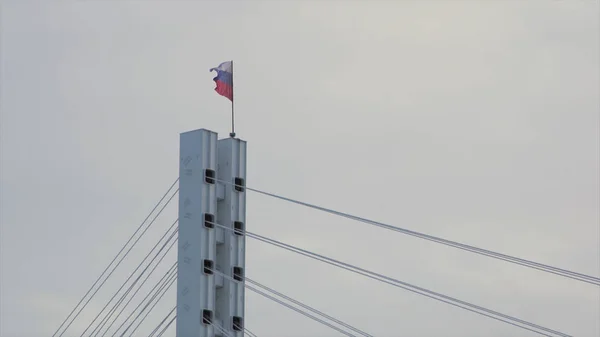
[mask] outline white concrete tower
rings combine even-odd
[[[178,263],[176,337],[205,337],[222,336],[221,329],[225,330],[229,336],[243,337],[245,294],[243,284],[234,284],[213,271],[215,270],[236,279],[243,280],[245,269],[245,236],[241,235],[245,228],[245,210],[246,142],[238,139],[230,138],[217,141],[217,133],[203,129],[180,134],[180,166]],[[221,228],[217,225],[224,226],[230,230]]]
[[[218,201],[217,216],[217,222],[221,225],[226,226],[229,230],[219,228],[223,235],[218,235],[218,243],[216,253],[217,270],[235,280],[242,281],[245,274],[245,237],[243,233],[245,229],[246,199],[245,183],[246,177],[246,142],[235,138],[218,140],[218,157],[217,176],[219,181],[223,182],[223,199]],[[216,289],[216,316],[222,320],[224,328],[230,337],[243,337],[244,317],[245,289],[243,283],[234,283],[227,279],[223,279],[222,286]]]

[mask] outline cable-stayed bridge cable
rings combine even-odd
[[[171,237],[165,242],[165,246],[171,240],[170,246],[164,252],[162,256],[159,260],[154,266],[147,274],[145,278],[139,285],[133,294],[125,304],[113,320],[111,324],[109,325],[101,336],[104,337],[122,314],[123,312],[135,297],[157,268],[163,260],[168,254],[177,242],[177,238],[175,238],[177,231],[176,229]],[[131,285],[127,292],[122,297],[117,304],[120,305],[124,300],[127,294],[134,288],[135,282],[131,284]],[[116,304],[113,312],[109,315],[111,316],[116,310],[117,305]],[[146,268],[146,269],[152,264],[152,260]],[[160,254],[160,250],[157,254],[157,256]],[[99,335],[100,331],[99,329],[97,335]],[[143,271],[142,274],[143,275],[145,271]]]
[[[580,281],[600,286],[600,278],[585,274],[568,270],[529,260],[508,255],[477,247],[410,230],[383,223],[327,208],[308,203],[267,192],[245,186],[237,185],[231,182],[217,179],[217,181],[226,184],[241,187],[254,192],[307,207],[368,224],[420,238],[452,247],[490,257],[512,263]]]
[[[111,337],[115,337],[120,329],[124,326],[140,307],[141,305],[145,303],[148,298],[152,295],[156,293],[160,293],[163,288],[163,285],[167,283],[170,278],[172,274],[176,269],[177,264],[176,261],[154,286],[138,304],[134,309],[125,319],[121,324],[115,331]]]
[[[164,323],[171,315],[176,309],[176,305],[165,317],[157,326],[150,334],[148,337],[152,337],[159,331],[161,327]]]
[[[138,265],[135,269],[121,286],[114,294],[111,298],[102,309],[96,316],[88,326],[82,333],[80,337],[86,336],[86,332],[91,328],[93,324],[100,316],[117,295],[141,267],[148,258],[170,231],[179,220],[175,220],[171,226],[167,230],[151,250]],[[175,232],[178,230],[175,228]],[[139,281],[139,276],[138,279]]]
[[[151,216],[154,211],[155,211],[172,189],[179,180],[179,178],[177,178],[157,203],[147,216],[142,222],[115,256],[113,259],[81,299],[53,334],[52,337],[56,336],[56,335],[77,309],[79,306],[90,293],[95,286],[106,273],[110,268],[112,264],[116,261],[119,256]],[[62,336],[64,333],[85,307],[89,301],[89,299],[80,310],[79,312],[72,320],[69,324],[59,336]],[[117,268],[123,259],[123,258],[128,254],[129,250],[124,256],[117,264],[114,268],[113,271]],[[92,294],[92,298],[97,291],[101,288],[105,281],[100,284],[98,289]],[[112,271],[106,278],[107,279],[112,275]]]
[[[231,336],[227,330],[226,330],[221,326],[217,323],[213,321],[214,322],[210,322],[213,327],[220,332],[226,337],[231,337]]]
[[[258,336],[246,328],[244,327],[243,329],[246,335],[248,335],[252,337],[258,337]],[[241,328],[243,328],[238,325],[234,323],[234,326],[239,329]]]
[[[447,303],[467,310],[476,313],[519,327],[523,328],[530,331],[539,333],[543,335],[551,336],[511,322],[511,320],[530,326],[566,337],[569,335],[525,321],[485,308],[444,295],[416,286],[379,274],[354,266],[300,249],[296,250],[291,249],[289,245],[278,245],[275,240],[271,241],[265,240],[259,237],[252,237],[259,240],[318,260],[368,277],[391,285]],[[480,310],[509,319],[508,321],[500,318],[489,315],[477,310]],[[470,309],[470,307],[475,309]]]
[[[168,283],[163,287],[162,292],[159,297],[154,297],[151,300],[142,310],[140,313],[140,316],[147,308],[149,309],[144,316],[131,332],[130,336],[134,336],[135,332],[139,329],[141,325],[156,306],[171,287],[174,283],[177,278],[177,274],[175,272],[168,281]],[[121,334],[121,337],[124,337],[127,330]],[[152,301],[154,302],[151,307],[147,307]],[[156,298],[156,302],[154,300]],[[131,325],[133,325],[133,321]]]
[[[346,328],[363,336],[368,337],[375,337],[371,335],[342,321],[331,316],[325,313],[305,304],[286,295],[271,288],[249,278],[245,276],[244,281],[248,282],[265,290],[269,291],[269,292],[285,299],[299,306],[312,312],[328,319]]]
[[[134,318],[120,335],[122,337],[133,327],[137,320],[145,311],[152,304],[153,304],[149,311],[151,311],[154,307],[162,298],[168,290],[173,283],[176,278],[176,265],[175,267],[175,273],[171,273],[171,271],[164,276],[168,276],[163,280],[159,281],[156,285],[160,285],[157,290],[150,293],[153,296],[146,302],[147,296],[140,304],[145,304],[138,314]],[[137,324],[130,334],[131,337],[150,313],[148,311],[138,324]],[[118,330],[111,336],[113,337],[117,336]],[[132,314],[136,312],[140,305],[136,308]],[[128,321],[131,315],[125,320]],[[153,300],[158,299],[155,301]]]
[[[140,311],[128,325],[120,335],[122,337],[126,334],[129,329],[131,329],[136,322],[139,317],[146,311],[151,304],[153,304],[149,311],[151,311],[158,302],[164,295],[168,290],[171,284],[173,283],[177,276],[177,263],[174,264],[167,273],[163,277],[147,295],[138,305],[134,311],[127,317],[126,322],[133,315],[142,304],[145,304]],[[139,326],[148,315],[148,313],[146,313],[141,322],[140,322],[131,333],[132,335]],[[112,336],[113,337],[117,336],[119,328]],[[156,290],[156,285],[158,287]],[[148,299],[149,295],[151,297]]]
[[[107,324],[111,316],[115,313],[118,308],[124,301],[127,296],[133,289],[138,282],[155,260],[155,259],[159,257],[169,242],[171,242],[170,246],[164,253],[162,257],[147,276],[145,280],[139,285],[138,290],[142,287],[145,282],[151,275],[158,265],[177,241],[177,239],[170,241],[174,238],[178,231],[177,227],[163,245],[144,269],[138,276],[116,303],[113,306],[109,312],[101,321],[97,327],[89,334],[93,337],[97,337],[101,331],[103,327]],[[130,299],[130,302],[137,293],[137,290]],[[110,327],[110,325],[103,335],[104,336]],[[117,320],[120,314],[112,321]],[[97,333],[94,335],[95,331]]]
[[[311,319],[329,327],[347,336],[352,337],[356,337],[356,336],[326,321],[293,306],[280,300],[275,297],[268,294],[258,289],[248,285],[245,287],[254,292],[275,302],[295,311]]]
[[[156,337],[162,337],[167,330],[175,320],[177,317],[177,315],[175,315],[163,329]]]
[[[252,284],[270,292],[308,310],[312,312],[322,316],[359,334],[366,337],[375,337],[367,333],[339,320],[305,304],[273,289],[249,278],[245,276],[244,280]]]
[[[178,229],[176,228],[171,235],[152,259],[144,269],[138,276],[125,292],[113,306],[107,314],[90,334],[93,337],[97,337],[100,333],[102,329],[108,322],[112,316],[123,302],[148,269],[166,246],[177,233]],[[151,275],[158,265],[157,263],[152,270],[147,276],[145,280],[139,285],[138,290],[142,287],[145,282]],[[178,241],[174,240],[170,245],[169,250]],[[161,262],[168,252],[168,249],[160,260]],[[111,324],[104,333],[103,336],[107,333],[110,328]],[[113,324],[118,318],[120,314],[113,320]],[[137,292],[130,298],[130,302]]]
[[[251,331],[246,328],[244,328],[244,330],[246,333],[248,335],[252,337],[259,337]]]
[[[424,296],[488,317],[543,335],[551,337],[553,336],[533,329],[543,330],[563,337],[571,337],[570,335],[504,314],[445,295],[420,287],[380,274],[312,252],[272,239],[246,231],[245,235],[263,242],[324,262],[371,278]],[[235,231],[234,229],[215,223],[212,224],[229,231]]]
[[[557,334],[564,337],[570,336],[566,334],[525,321],[481,307],[441,294],[416,286],[375,273],[351,265],[300,249],[296,250],[285,245],[278,245],[275,240],[271,241],[255,236],[250,235],[248,236],[259,240],[300,254],[362,275],[412,292],[456,306],[463,309],[519,327],[547,336],[549,335],[540,332],[512,322],[512,320],[531,326]],[[477,309],[507,318],[508,320],[501,319],[477,310]],[[468,308],[473,306],[475,309]]]
[[[568,277],[569,275],[578,280],[594,284],[600,283],[600,278],[559,268],[512,256],[457,242],[417,232],[390,225],[326,208],[303,202],[285,197],[262,191],[246,187],[249,190],[304,206],[351,219],[376,226],[395,231],[443,244],[477,253],[480,252],[487,256],[518,264],[536,269],[553,273],[557,275]]]
[[[284,302],[279,299],[264,292],[258,289],[248,285],[245,285],[245,287],[254,292],[260,295],[277,303],[297,312],[313,320],[337,331],[347,336],[352,337],[356,337],[356,336],[326,321],[308,313],[289,304]]]

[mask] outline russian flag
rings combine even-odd
[[[222,62],[217,68],[211,68],[210,71],[217,71],[217,76],[213,80],[215,81],[216,85],[215,91],[219,94],[226,97],[233,102],[233,61]]]

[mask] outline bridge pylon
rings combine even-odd
[[[245,309],[245,290],[242,282],[232,282],[231,279],[243,280],[245,273],[245,237],[244,233],[246,225],[246,141],[231,137],[219,140],[216,132],[204,129],[181,133],[180,139],[179,221],[177,275],[177,304],[176,337],[205,337],[224,336],[243,337]]]

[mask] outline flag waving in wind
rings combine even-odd
[[[211,68],[210,71],[217,71],[217,76],[212,79],[216,82],[216,86],[215,91],[219,94],[226,97],[233,102],[233,61],[227,61],[222,63],[216,68]]]

